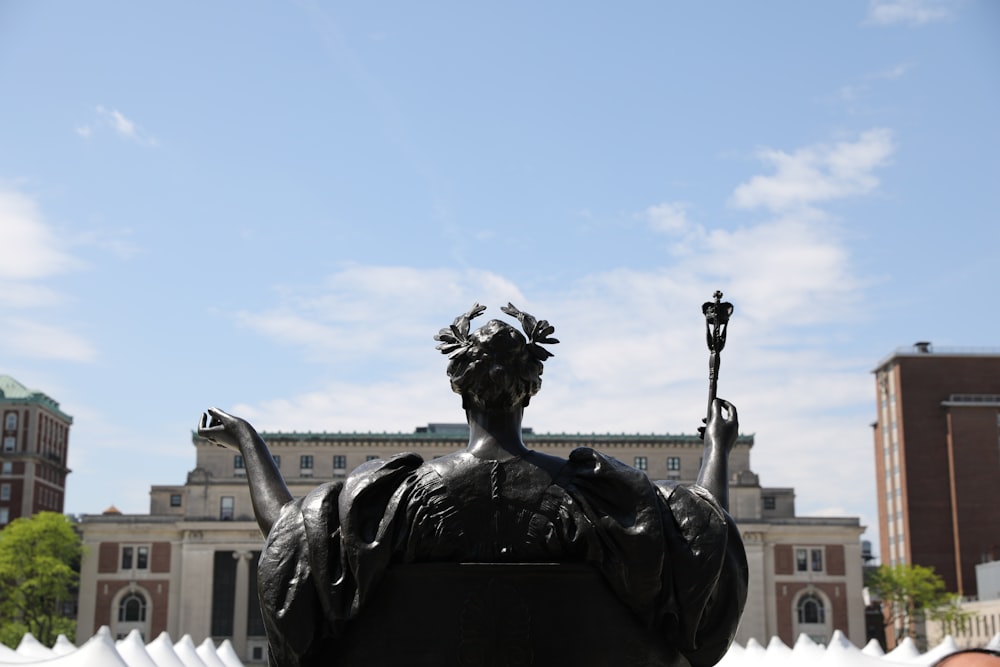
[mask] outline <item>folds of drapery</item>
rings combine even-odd
[[[588,448],[575,450],[549,486],[538,489],[530,514],[514,524],[521,533],[497,538],[513,542],[518,558],[531,562],[586,562],[598,569],[618,598],[633,612],[639,622],[652,629],[696,667],[715,664],[732,644],[747,593],[747,561],[737,527],[705,490],[663,482],[652,484],[643,473]],[[425,464],[416,454],[405,454],[364,464],[342,482],[327,483],[285,506],[261,554],[258,585],[273,664],[291,667],[321,665],[353,617],[364,612],[365,602],[393,563],[478,560],[483,554],[468,537],[490,535],[480,515],[449,495],[449,467]],[[457,466],[454,474],[471,474]]]

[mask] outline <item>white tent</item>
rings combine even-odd
[[[137,630],[118,642],[111,641],[109,630],[105,627],[78,649],[61,635],[52,648],[46,647],[29,634],[24,637],[16,650],[0,644],[0,667],[35,665],[39,667],[244,667],[227,639],[217,647],[209,638],[196,647],[188,634],[175,643],[166,632],[144,646]],[[855,646],[838,630],[827,646],[818,645],[805,635],[799,637],[792,648],[776,637],[772,638],[766,647],[751,639],[745,647],[735,643],[720,662],[719,667],[885,667],[911,666],[928,667],[941,658],[958,650],[956,642],[949,636],[929,651],[921,653],[909,637],[890,653],[884,653],[876,642],[871,642],[862,649]],[[1000,649],[1000,633],[987,644],[987,648]]]
[[[0,644],[0,667],[31,665],[42,667],[243,667],[230,642],[224,641],[218,648],[208,639],[196,648],[190,636],[186,635],[174,644],[167,633],[163,633],[148,645],[144,645],[137,630],[118,642],[112,641],[108,627],[103,627],[91,639],[78,648],[61,635],[52,648],[46,647],[30,634],[25,635],[16,650]]]

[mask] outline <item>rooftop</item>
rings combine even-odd
[[[61,410],[57,401],[39,391],[29,389],[11,376],[0,374],[0,399],[9,402],[32,403],[42,406],[71,423],[73,418]]]
[[[950,346],[936,347],[929,341],[918,341],[912,345],[900,347],[881,360],[872,372],[877,372],[886,366],[894,359],[901,357],[943,357],[948,356],[979,357],[989,357],[1000,358],[1000,347],[972,347]]]
[[[355,442],[361,440],[368,442],[423,442],[448,441],[465,442],[468,438],[468,427],[464,424],[433,424],[416,428],[410,433],[398,432],[261,432],[261,437],[268,443],[289,442]],[[536,443],[569,442],[580,446],[590,442],[639,444],[644,443],[699,444],[703,441],[699,434],[629,433],[536,433],[530,428],[524,428],[522,434],[526,444]],[[737,444],[754,446],[754,434],[742,434],[738,437]],[[208,442],[192,431],[192,439],[196,444]]]

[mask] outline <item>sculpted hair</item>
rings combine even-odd
[[[470,322],[486,309],[476,303],[467,313],[456,318],[452,325],[441,330],[434,338],[440,343],[436,348],[449,357],[448,373],[453,391],[463,396],[463,407],[503,411],[526,406],[540,388],[544,361],[553,355],[540,344],[554,344],[559,342],[551,336],[555,329],[545,320],[538,320],[510,304],[500,309],[505,313],[518,318],[526,335],[505,322],[493,319],[470,334]]]

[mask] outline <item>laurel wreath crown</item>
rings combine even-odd
[[[527,349],[538,361],[544,361],[554,354],[541,346],[560,343],[557,339],[551,337],[555,329],[546,319],[539,320],[509,303],[499,310],[515,318],[519,321],[527,339]],[[473,343],[470,335],[471,321],[486,310],[486,306],[476,303],[469,311],[457,317],[450,326],[441,329],[434,339],[440,343],[436,348],[453,359],[467,352]]]

